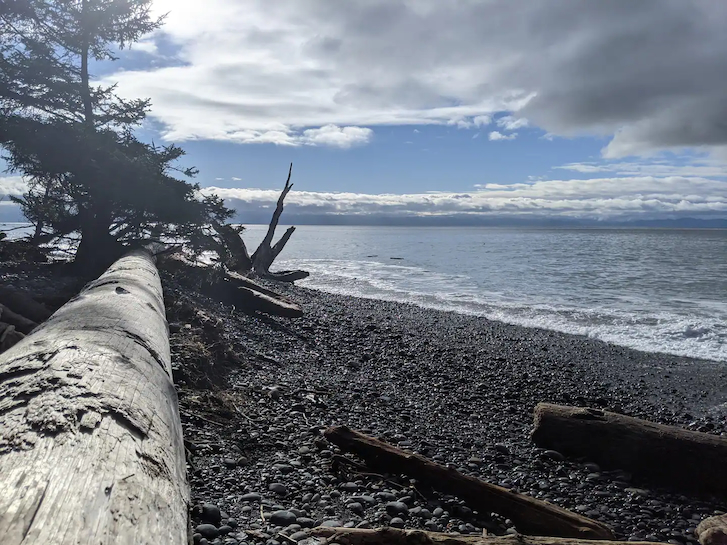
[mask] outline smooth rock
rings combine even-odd
[[[216,538],[219,534],[218,529],[212,524],[202,524],[195,527],[195,532],[206,538],[212,539]]]
[[[290,511],[284,510],[279,510],[273,512],[270,518],[270,522],[278,526],[285,526],[296,523],[297,519],[296,515]]]
[[[280,483],[273,483],[269,485],[269,491],[281,496],[285,496],[288,494],[288,490],[286,486]]]

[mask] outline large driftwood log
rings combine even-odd
[[[315,545],[315,538],[322,538],[343,545],[626,545],[626,542],[555,537],[539,537],[519,535],[512,535],[500,537],[461,535],[413,530],[405,530],[388,527],[376,529],[357,529],[318,527],[307,531],[314,540],[299,542],[303,545]],[[650,542],[627,542],[631,545],[645,545]]]
[[[535,408],[533,439],[538,445],[556,450],[570,456],[584,457],[607,468],[628,470],[636,478],[646,482],[679,490],[716,493],[727,493],[727,438],[654,423],[639,419],[597,409],[568,407],[542,403]]]
[[[727,545],[727,515],[720,515],[722,516],[711,517],[704,520],[697,526],[696,533],[700,543],[703,545]]]
[[[161,284],[151,254],[140,249],[119,260],[29,336],[0,357],[0,534],[6,544],[186,544],[189,494],[176,393],[171,378],[170,352]]]
[[[390,473],[404,473],[430,485],[435,489],[457,496],[467,501],[469,505],[483,512],[496,512],[513,520],[518,530],[530,534],[599,539],[613,539],[613,534],[608,527],[598,522],[540,500],[508,490],[435,463],[422,456],[399,449],[379,440],[354,431],[343,425],[326,429],[324,437],[346,451],[355,453],[366,461],[368,465]]]

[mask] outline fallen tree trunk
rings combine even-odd
[[[717,493],[725,493],[727,489],[727,438],[655,423],[602,410],[561,406],[543,403],[536,407],[534,417],[535,427],[531,437],[537,445],[556,450],[566,455],[583,457],[606,468],[628,470],[636,478],[652,484],[687,491]]]
[[[343,545],[512,545],[627,545],[644,545],[649,544],[654,545],[654,542],[627,542],[555,537],[537,537],[521,535],[512,535],[500,537],[487,536],[460,535],[414,530],[405,530],[388,527],[376,529],[357,529],[318,527],[307,531],[310,536],[320,538]]]
[[[176,393],[172,382],[168,334],[160,280],[151,255],[141,249],[123,257],[23,341],[0,357],[0,532],[4,542],[16,544],[180,544],[187,543],[187,512],[189,493]]]
[[[455,495],[467,501],[470,506],[482,512],[494,511],[513,520],[518,530],[528,534],[600,539],[612,539],[613,535],[608,527],[598,522],[528,496],[512,492],[506,489],[463,474],[433,462],[419,455],[404,451],[379,440],[354,431],[345,426],[336,426],[325,430],[325,438],[346,451],[354,453],[364,459],[369,466],[391,473],[404,473],[425,483],[442,492]]]
[[[722,516],[711,517],[704,520],[697,526],[696,533],[700,543],[703,545],[727,545],[727,515],[720,515]]]

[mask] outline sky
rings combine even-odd
[[[727,18],[725,0],[641,0],[637,2],[585,2],[578,0],[233,0],[155,0],[154,13],[166,15],[164,27],[119,54],[119,60],[93,66],[96,82],[116,85],[120,96],[152,98],[152,109],[139,134],[147,140],[177,143],[188,152],[182,164],[200,168],[200,186],[225,198],[241,222],[265,222],[285,180],[289,162],[295,163],[285,219],[303,222],[378,222],[448,218],[453,221],[509,222],[551,220],[606,223],[687,218],[727,220]],[[23,179],[7,174],[0,179],[0,193],[15,194],[22,191]],[[0,219],[10,219],[13,207],[3,200]]]

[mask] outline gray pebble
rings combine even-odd
[[[279,510],[274,512],[273,512],[270,518],[270,523],[280,526],[285,526],[296,523],[297,519],[296,515],[290,511],[284,510]]]
[[[261,499],[261,494],[260,494],[256,492],[252,492],[242,495],[240,498],[241,501],[250,501],[259,502]]]
[[[387,514],[393,517],[400,515],[407,514],[408,516],[408,507],[405,503],[401,502],[388,502],[385,507]]]
[[[202,524],[195,527],[195,532],[206,538],[215,539],[219,534],[218,529],[212,524]]]
[[[405,524],[404,520],[402,518],[398,517],[393,517],[395,518],[392,518],[389,524],[393,527],[396,528],[404,528]]]
[[[286,486],[280,483],[273,483],[269,485],[269,490],[274,493],[282,496],[286,496],[288,494],[288,490]]]

